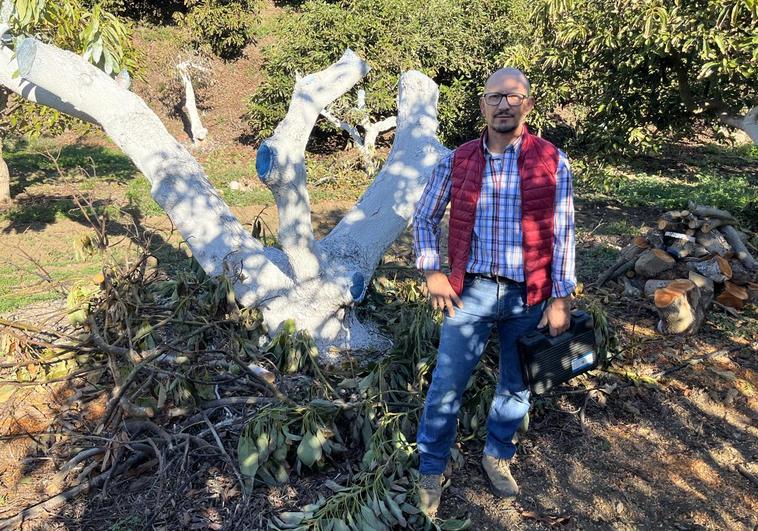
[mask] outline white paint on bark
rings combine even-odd
[[[758,106],[754,106],[745,116],[735,116],[723,114],[719,117],[724,124],[743,130],[750,138],[754,144],[758,145]]]
[[[196,143],[203,140],[207,137],[208,131],[203,125],[197,108],[195,94],[189,70],[191,68],[199,68],[186,60],[176,66],[180,74],[180,76],[185,92],[185,105],[190,125],[190,131],[193,142]]]
[[[261,179],[273,193],[279,213],[278,241],[290,262],[296,282],[306,282],[319,277],[321,270],[320,258],[316,252],[311,219],[311,211],[306,182],[307,175],[304,156],[307,141],[319,115],[324,108],[348,91],[368,72],[370,66],[348,49],[339,60],[325,70],[300,78],[296,82],[288,112],[270,137],[259,148],[257,167]]]
[[[189,244],[196,259],[208,274],[217,275],[231,271],[241,273],[234,289],[241,304],[260,307],[269,330],[273,332],[287,319],[295,319],[297,328],[309,330],[326,359],[336,362],[338,350],[384,348],[389,343],[373,329],[358,322],[352,306],[363,297],[375,268],[387,248],[409,224],[415,204],[434,165],[447,150],[436,140],[438,88],[431,79],[418,72],[407,72],[400,81],[396,138],[387,163],[356,205],[323,241],[315,241],[312,230],[304,160],[305,144],[321,110],[352,87],[368,70],[368,65],[348,50],[338,62],[321,72],[302,78],[296,85],[288,114],[259,150],[256,168],[275,196],[280,215],[279,241],[284,251],[264,247],[246,231],[208,181],[201,167],[181,144],[169,135],[162,123],[138,96],[120,87],[119,83],[78,56],[32,39],[25,39],[16,50],[23,82],[55,96],[50,102],[58,110],[75,109],[96,121],[152,183],[151,192]]]
[[[340,267],[358,272],[366,279],[370,279],[379,261],[391,243],[408,227],[415,207],[433,167],[449,150],[439,143],[436,137],[438,88],[431,79],[417,71],[409,71],[402,76],[399,85],[397,128],[392,149],[384,166],[370,186],[352,209],[320,244],[321,248],[336,260]]]

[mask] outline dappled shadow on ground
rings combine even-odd
[[[4,153],[11,177],[11,195],[15,196],[33,185],[60,183],[67,173],[78,168],[82,171],[88,173],[91,178],[105,182],[125,182],[133,178],[137,171],[133,164],[127,156],[115,149],[106,148],[102,146],[83,144],[71,144],[58,149],[52,149],[48,152],[29,152],[15,153],[9,150]],[[65,169],[66,173],[61,176],[56,165],[55,160],[60,168]]]

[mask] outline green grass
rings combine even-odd
[[[577,160],[574,166],[577,195],[588,200],[610,200],[628,207],[651,207],[662,210],[680,209],[686,207],[688,200],[725,209],[748,223],[754,222],[754,211],[758,202],[758,170],[751,172],[750,167],[755,166],[758,159],[751,158],[754,150],[745,148],[726,150],[718,146],[712,147],[706,146],[698,154],[701,158],[696,160],[672,161],[672,166],[665,171],[640,169],[641,162],[601,163],[589,160]],[[675,163],[686,168],[681,170],[675,167]]]
[[[30,263],[23,266],[24,272],[12,266],[0,266],[0,313],[10,312],[37,302],[55,300],[62,297],[61,293],[56,289],[56,285],[47,282],[34,274],[35,266]],[[78,262],[73,260],[73,250],[69,259],[45,264],[45,268],[54,280],[66,286],[79,282],[86,282],[102,268],[98,258],[85,262]]]
[[[635,226],[625,219],[619,220],[601,224],[595,231],[595,234],[602,235],[625,236],[634,236],[638,235],[640,231],[640,227]]]
[[[119,150],[111,147],[76,144],[58,147],[50,139],[36,139],[38,140],[8,143],[4,156],[12,176],[12,196],[34,185],[45,184],[62,184],[62,179],[74,183],[87,182],[87,186],[94,187],[96,182],[127,182],[139,174],[129,158]],[[59,174],[51,157],[57,159],[57,163],[64,175]]]

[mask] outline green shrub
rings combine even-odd
[[[246,45],[253,40],[255,27],[257,20],[257,2],[253,0],[185,0],[185,4],[189,9],[186,14],[176,13],[175,18],[189,29],[193,43],[200,49],[207,48],[220,57],[227,59],[231,59],[239,56]]]
[[[248,108],[248,119],[259,140],[266,138],[286,112],[296,74],[307,74],[327,67],[349,47],[369,63],[372,69],[359,88],[365,89],[367,106],[376,118],[394,114],[398,78],[405,70],[416,69],[433,78],[440,86],[441,94],[439,108],[440,132],[446,142],[454,143],[476,134],[479,121],[478,95],[488,75],[497,68],[508,65],[524,68],[529,75],[534,61],[526,0],[505,0],[496,4],[482,0],[463,2],[456,0],[344,0],[335,4],[324,0],[308,0],[292,13],[282,17],[271,27],[272,43],[264,49],[264,81],[253,96]],[[351,108],[356,100],[354,91],[334,106],[338,110]],[[533,122],[543,124],[544,115],[537,113]]]

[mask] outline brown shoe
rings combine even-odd
[[[430,518],[434,518],[440,503],[442,491],[443,475],[423,474],[419,478],[419,509]]]
[[[482,461],[482,465],[490,483],[493,493],[500,497],[504,498],[517,496],[519,492],[518,486],[510,471],[510,459],[501,459],[484,454]]]

